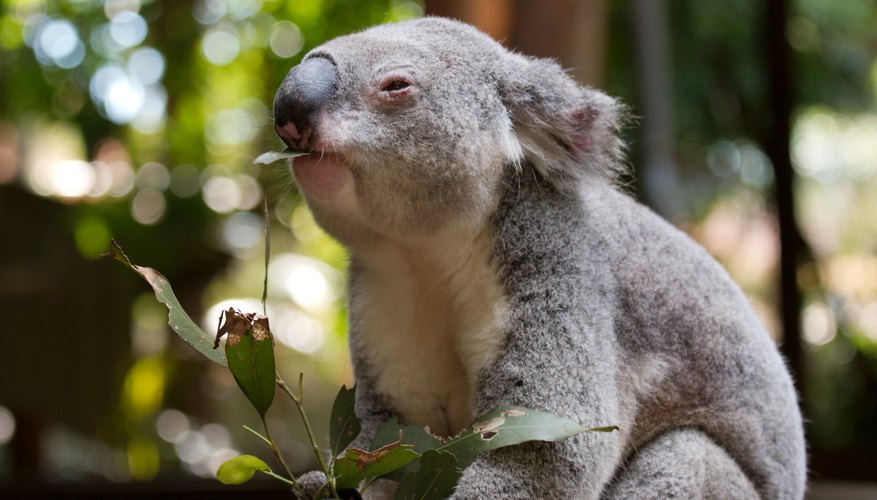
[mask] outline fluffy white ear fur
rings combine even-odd
[[[521,160],[531,162],[542,175],[560,189],[565,190],[573,188],[584,179],[599,179],[612,182],[625,172],[623,144],[617,134],[626,116],[626,108],[614,99],[598,91],[578,84],[562,70],[558,64],[551,60],[531,58],[517,54],[507,54],[502,74],[498,75],[500,93],[511,119],[515,138],[521,147]]]

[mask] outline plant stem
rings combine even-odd
[[[253,429],[246,425],[243,425],[243,428],[251,433],[270,446],[271,446],[271,441],[269,440]]]
[[[261,472],[276,479],[281,481],[294,487],[294,488],[299,486],[293,481],[277,474],[272,471],[268,471],[258,470]]]
[[[313,430],[304,410],[302,400],[300,396],[296,396],[278,373],[276,376],[276,384],[288,395],[295,405],[305,426],[306,431],[311,443],[312,448],[321,468],[325,475],[334,497],[338,496],[335,484],[334,478],[330,473],[330,471],[323,458]],[[301,388],[302,377],[300,376],[299,388]]]
[[[328,483],[323,485],[318,489],[313,498],[315,499],[319,499],[328,485]]]
[[[263,285],[263,292],[261,301],[263,309],[263,315],[267,316],[267,308],[266,303],[267,299],[268,271],[270,256],[270,215],[268,209],[268,205],[267,194],[263,199],[264,232],[265,238],[264,258],[265,264],[265,273]]]
[[[289,483],[293,485],[294,488],[304,495],[305,492],[301,486],[296,483],[295,478],[284,459],[280,451],[272,437],[266,421],[262,416],[262,420],[266,436],[272,450],[277,460],[282,466],[290,479]]]

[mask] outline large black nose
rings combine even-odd
[[[308,59],[291,69],[281,84],[275,96],[274,105],[275,129],[287,146],[303,149],[307,149],[309,140],[312,134],[315,115],[333,96],[337,87],[338,74],[335,63],[327,57],[316,56]]]

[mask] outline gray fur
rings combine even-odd
[[[739,498],[798,499],[804,496],[806,463],[801,418],[792,382],[773,343],[726,272],[689,238],[612,186],[623,163],[617,129],[624,107],[602,93],[576,85],[555,63],[510,53],[475,29],[456,21],[428,18],[400,24],[381,26],[329,42],[309,54],[330,57],[337,65],[341,81],[316,134],[322,133],[328,149],[342,152],[355,184],[359,214],[355,222],[309,198],[317,220],[352,251],[350,341],[358,388],[357,413],[363,421],[363,434],[354,445],[365,446],[380,424],[395,412],[391,398],[374,390],[373,378],[383,367],[369,363],[362,341],[365,277],[382,277],[372,264],[386,244],[428,254],[432,243],[451,240],[463,245],[486,232],[491,241],[489,263],[501,286],[508,313],[500,326],[501,346],[494,359],[477,374],[471,409],[477,415],[501,404],[523,405],[563,415],[588,425],[621,425],[616,434],[587,433],[559,443],[529,443],[484,454],[465,471],[454,498]],[[388,104],[376,97],[381,79],[394,67],[412,79],[417,89],[403,104]],[[394,343],[394,332],[386,332],[385,342]]]

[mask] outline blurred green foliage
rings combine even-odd
[[[82,260],[94,259],[107,250],[111,236],[124,243],[135,260],[159,270],[171,280],[184,307],[197,318],[217,303],[231,299],[244,306],[261,295],[262,273],[261,199],[266,195],[272,219],[272,246],[279,265],[268,302],[278,323],[296,325],[278,333],[278,360],[293,380],[300,370],[309,374],[304,390],[320,432],[337,386],[351,378],[345,342],[346,319],[338,298],[344,293],[339,271],[347,264],[343,249],[319,230],[295,193],[288,172],[280,165],[261,169],[251,164],[257,154],[280,147],[271,122],[273,94],[285,75],[309,49],[330,38],[376,24],[420,16],[424,7],[419,2],[396,0],[198,0],[190,3],[167,0],[8,0],[0,10],[0,200],[24,190],[58,203],[64,230],[45,237],[72,241]],[[101,314],[131,320],[131,331],[103,331],[102,335],[128,338],[113,350],[104,342],[78,346],[124,367],[112,416],[84,425],[69,412],[48,423],[50,454],[43,459],[42,473],[64,480],[87,480],[94,477],[147,480],[183,468],[196,475],[209,476],[232,447],[248,447],[250,439],[237,426],[252,419],[224,374],[205,367],[169,336],[163,311],[136,285],[113,289],[90,278],[78,284],[134,303],[132,311],[106,310]],[[281,422],[278,437],[289,444],[302,437],[288,429],[293,414],[279,408],[268,417]],[[19,417],[31,411],[28,392],[1,386]],[[323,290],[317,303],[286,285],[293,272],[303,284]],[[27,203],[12,203],[8,215],[43,225]],[[309,452],[293,447],[293,463],[306,469]],[[8,470],[0,452],[0,483]],[[52,338],[65,332],[47,332],[49,345],[58,345]],[[77,431],[53,426],[76,422]],[[70,441],[85,440],[72,449]],[[34,349],[27,340],[19,347]]]

